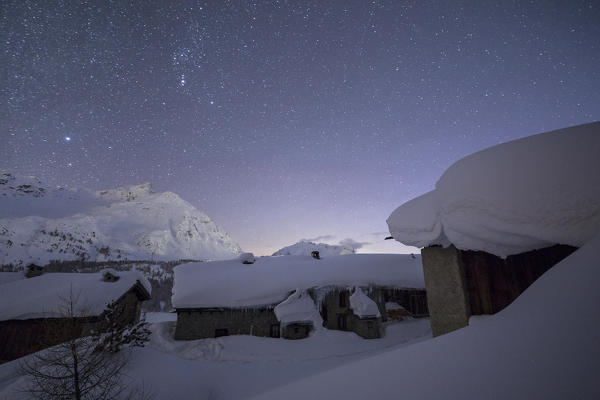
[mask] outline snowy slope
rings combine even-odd
[[[536,135],[498,145],[471,155],[453,164],[440,178],[434,190],[399,207],[388,218],[388,226],[393,237],[404,244],[422,247],[434,244],[452,244],[461,249],[482,250],[502,257],[558,243],[579,247],[593,236],[600,221],[600,122],[597,122]]]
[[[389,398],[434,399],[600,399],[598,376],[600,372],[600,314],[597,309],[600,299],[600,268],[597,251],[600,246],[600,235],[590,242],[542,276],[515,301],[498,314],[487,317],[472,317],[469,326],[442,336],[331,370],[281,387],[257,397],[263,399],[342,398],[346,399]]]
[[[325,257],[348,254],[354,254],[355,250],[351,247],[339,245],[331,245],[323,243],[316,243],[309,241],[304,240],[286,247],[282,248],[274,253],[273,256],[294,255],[311,255],[311,251],[319,251],[321,257]]]
[[[125,260],[225,259],[235,257],[241,250],[228,234],[215,225],[207,216],[172,192],[153,193],[149,184],[96,192],[59,188],[47,188],[34,177],[21,177],[2,172],[0,182],[0,265],[12,263],[18,266],[30,263],[45,264],[52,260],[75,260],[82,259],[92,261]]]

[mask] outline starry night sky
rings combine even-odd
[[[332,243],[348,237],[359,242],[379,242],[387,234],[386,217],[400,204],[431,189],[448,165],[477,150],[520,137],[600,119],[600,3],[596,1],[268,1],[1,1],[0,31],[1,70],[0,169],[36,176],[50,184],[98,189],[152,182],[156,191],[173,191],[206,213],[245,249],[262,255],[302,239],[322,238]]]

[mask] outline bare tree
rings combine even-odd
[[[129,358],[129,349],[121,349],[122,344],[118,344],[117,334],[105,330],[101,334],[84,331],[88,328],[82,328],[82,310],[78,309],[78,297],[71,293],[68,299],[61,299],[61,323],[60,332],[56,332],[62,339],[69,338],[64,342],[24,358],[20,364],[20,372],[29,378],[22,390],[40,400],[71,399],[103,399],[107,400],[129,398],[149,398],[146,393],[138,388],[130,389],[125,381],[125,371]],[[103,345],[105,337],[111,337],[110,349]],[[111,322],[108,327],[116,328]],[[55,324],[52,329],[58,331]]]

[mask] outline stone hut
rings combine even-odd
[[[392,237],[404,244],[423,248],[422,257],[433,335],[439,335],[466,326],[471,315],[494,314],[505,308],[546,271],[597,235],[600,218],[600,121],[530,136],[491,147],[467,156],[450,166],[435,184],[435,189],[405,203],[392,212],[387,221]]]
[[[142,302],[150,298],[151,286],[141,273],[134,271],[121,272],[111,271],[107,274],[105,271],[97,273],[47,273],[40,276],[10,282],[2,285],[0,308],[0,348],[0,362],[9,361],[77,337],[85,336],[93,330],[102,329],[104,322],[103,316],[109,304],[118,307],[121,324],[126,325],[137,322],[140,316]],[[75,305],[75,318],[67,317],[66,303],[72,299]]]
[[[42,275],[44,272],[44,267],[32,263],[28,265],[25,269],[25,276],[26,278],[30,278]]]
[[[352,331],[365,338],[381,338],[381,323],[387,320],[386,303],[394,302],[411,311],[411,316],[419,317],[428,315],[424,284],[419,260],[406,255],[344,255],[315,259],[311,256],[262,257],[251,265],[244,265],[242,260],[234,260],[203,263],[201,267],[192,263],[176,267],[172,301],[177,313],[175,340],[185,340],[241,334],[290,339],[301,339],[309,336],[311,331],[322,328]],[[352,298],[361,295],[361,301],[353,303],[365,305],[368,313],[353,306]]]

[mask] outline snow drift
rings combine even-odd
[[[502,257],[556,244],[566,244],[579,247],[592,238],[600,223],[600,121],[532,136],[495,146],[468,156],[452,165],[437,182],[434,190],[408,202],[396,209],[387,220],[391,235],[404,244],[423,247],[435,244],[447,245],[452,242],[459,249],[482,250]]]

